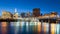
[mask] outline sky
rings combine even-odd
[[[49,13],[53,11],[58,12],[59,16],[60,14],[60,0],[0,0],[0,16],[3,10],[4,10],[8,11],[12,13],[14,13],[14,9],[16,8],[18,12],[19,13],[26,12],[30,11],[28,12],[33,12],[33,8],[40,8],[40,12],[43,14]]]

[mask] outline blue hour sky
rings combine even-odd
[[[0,16],[2,12],[2,10],[10,11],[8,12],[14,13],[14,9],[16,8],[18,12],[18,13],[25,12],[29,11],[32,12],[33,8],[40,8],[42,10],[40,10],[42,14],[49,13],[53,11],[58,12],[59,16],[60,14],[60,0],[0,0]]]

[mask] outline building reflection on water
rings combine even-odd
[[[53,24],[52,22],[51,27],[51,34],[55,34],[56,28],[56,24]]]
[[[7,34],[7,22],[2,22],[1,25],[1,33],[3,34]]]
[[[30,21],[32,22],[20,21],[16,21],[18,22],[12,22],[11,21],[9,26],[8,24],[9,22],[1,22],[0,27],[0,31],[1,29],[0,33],[3,34],[40,34],[44,33],[42,34],[49,34],[49,23],[43,22],[41,25],[41,22],[34,22]],[[50,33],[53,34],[60,34],[59,31],[60,31],[59,27],[60,29],[60,24],[51,23],[50,26]],[[41,33],[41,32],[42,32],[42,33]]]

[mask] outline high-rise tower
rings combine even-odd
[[[19,15],[16,8],[15,9],[14,13],[13,18],[18,18]]]
[[[40,15],[40,8],[34,8],[33,11],[33,16],[35,17],[39,17]]]

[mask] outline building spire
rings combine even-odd
[[[15,14],[19,15],[17,9],[15,7]]]
[[[17,10],[15,7],[15,12],[16,14]]]

